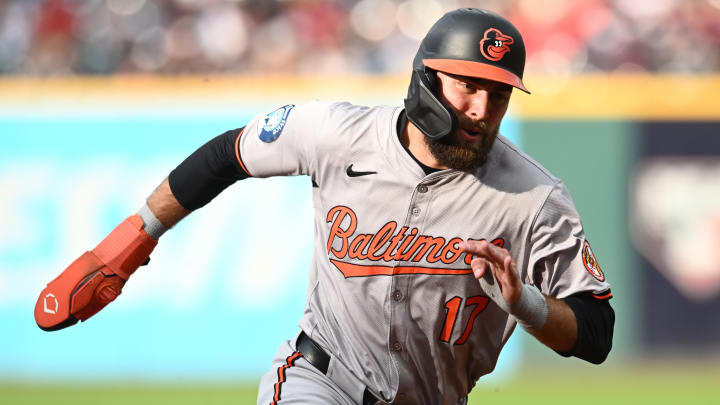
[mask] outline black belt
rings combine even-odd
[[[296,342],[297,351],[301,353],[305,359],[322,373],[327,374],[330,360],[330,356],[316,343],[303,332],[301,332]],[[374,405],[381,400],[379,400],[366,387],[364,391],[362,405]]]

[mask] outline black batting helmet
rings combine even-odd
[[[413,70],[405,104],[407,118],[428,137],[434,139],[439,139],[455,131],[458,124],[456,115],[438,99],[435,93],[437,82],[436,71],[491,80],[505,83],[529,93],[522,81],[525,62],[525,46],[519,31],[506,19],[490,11],[471,8],[464,8],[446,13],[433,25],[421,43],[413,62]]]

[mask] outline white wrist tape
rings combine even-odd
[[[520,298],[515,304],[510,307],[510,314],[514,316],[522,327],[529,331],[541,329],[544,326],[548,316],[548,306],[545,296],[536,288],[530,285],[523,284],[523,292]]]
[[[500,288],[489,268],[483,276],[478,280],[482,289],[489,297],[494,302],[503,310],[516,318],[519,324],[527,330],[536,330],[542,328],[547,320],[548,312],[547,302],[545,296],[536,288],[530,285],[523,284],[523,290],[520,298],[515,304],[511,306],[505,301]]]
[[[144,224],[143,228],[148,235],[152,238],[158,240],[168,229],[165,225],[164,226],[145,203],[138,211],[138,215],[142,218]]]

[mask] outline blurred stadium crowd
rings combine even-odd
[[[0,75],[51,75],[141,73],[176,74],[180,73],[233,72],[313,74],[378,73],[406,73],[418,42],[432,23],[447,10],[467,6],[491,9],[509,18],[523,33],[528,51],[528,71],[563,73],[606,71],[701,73],[720,71],[720,0],[493,0],[479,1],[457,0],[140,0],[2,0],[0,4]]]

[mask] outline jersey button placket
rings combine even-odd
[[[407,274],[402,274],[392,278],[392,285],[389,291],[391,318],[390,330],[388,342],[389,353],[400,370],[407,369],[408,347],[404,347],[400,342],[410,341],[407,336],[408,326],[412,321],[409,312],[410,299],[409,286],[413,277]],[[409,233],[413,228],[417,228],[415,232],[422,232],[424,218],[427,213],[427,206],[432,197],[428,186],[424,184],[417,184],[409,191],[412,193],[405,221],[402,226],[407,227]],[[395,266],[410,267],[423,266],[420,262],[408,258],[404,261],[396,262]],[[398,383],[402,385],[405,378],[400,374]]]

